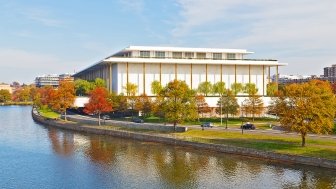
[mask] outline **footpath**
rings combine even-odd
[[[292,155],[273,152],[233,146],[222,144],[204,143],[200,141],[194,141],[187,137],[182,137],[178,135],[173,133],[155,132],[150,132],[146,130],[141,129],[137,130],[126,128],[116,126],[116,127],[97,126],[89,124],[91,122],[86,122],[86,124],[72,121],[69,121],[50,119],[43,117],[34,109],[32,111],[32,116],[35,121],[45,126],[52,127],[80,132],[103,135],[106,135],[131,139],[149,142],[157,142],[171,145],[175,145],[195,148],[196,149],[213,151],[223,153],[227,153],[246,156],[265,159],[275,161],[298,164],[308,165],[327,168],[336,169],[336,161],[327,159],[313,157],[309,157],[297,155]]]

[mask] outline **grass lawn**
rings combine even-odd
[[[221,126],[220,118],[200,118],[200,121],[196,120],[197,121],[191,121],[182,123],[181,125],[201,125],[201,123],[206,122],[210,122],[214,123],[215,126],[225,127],[226,121],[225,117],[224,119],[223,117],[223,123]],[[269,118],[255,118],[255,120],[253,123],[257,128],[258,129],[270,129],[269,124],[271,123],[273,124],[278,123],[275,119]],[[228,127],[233,128],[240,128],[241,124],[242,124],[242,119],[238,118],[229,118],[228,123]],[[144,118],[144,121],[148,123],[164,123],[164,120],[157,117],[152,116],[150,117]],[[250,119],[244,119],[243,121],[245,122],[250,121]]]
[[[237,132],[221,131],[215,131],[207,130],[203,131],[199,130],[189,130],[188,132],[176,134],[179,136],[185,139],[185,140],[196,141],[207,143],[224,144],[261,150],[267,151],[271,151],[286,154],[300,155],[307,156],[317,157],[329,159],[336,160],[336,140],[332,139],[326,139],[306,138],[306,147],[301,147],[301,137],[299,136],[268,135],[264,134],[246,133],[242,134]]]
[[[49,109],[40,109],[38,110],[40,114],[44,117],[53,119],[61,117],[60,116],[60,114],[53,111]]]

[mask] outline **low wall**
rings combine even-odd
[[[182,140],[178,138],[157,135],[132,132],[117,130],[109,130],[97,128],[81,126],[80,124],[76,123],[67,123],[63,121],[59,120],[55,120],[43,118],[33,111],[32,114],[33,118],[35,121],[45,125],[50,126],[76,131],[95,134],[104,135],[108,135],[118,137],[134,139],[143,141],[154,142],[158,142],[172,145],[176,145],[196,148],[198,149],[209,150],[218,152],[234,154],[267,159],[285,162],[302,164],[304,165],[308,165],[327,168],[336,169],[336,161],[320,158],[308,157],[292,155],[282,154],[246,148],[230,146],[226,145],[212,144],[196,142]]]
[[[172,132],[174,131],[174,127],[172,126],[166,126],[158,124],[152,123],[154,124],[148,123],[136,123],[123,121],[109,120],[105,121],[103,120],[101,121],[102,125],[118,126],[130,129],[137,129],[150,130],[168,132]],[[97,119],[93,119],[87,120],[71,117],[68,116],[67,119],[68,120],[84,124],[92,125],[96,125],[98,124],[98,120]],[[181,126],[177,126],[176,128],[176,132],[186,132],[188,128],[186,127]]]

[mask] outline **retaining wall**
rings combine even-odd
[[[182,139],[166,136],[168,135],[163,136],[157,135],[132,132],[117,130],[109,130],[97,128],[81,126],[80,124],[76,123],[65,123],[64,121],[47,119],[40,116],[35,112],[33,110],[32,115],[34,120],[45,125],[76,131],[95,134],[104,135],[108,135],[118,137],[134,139],[143,141],[154,142],[158,142],[173,145],[177,145],[196,148],[199,149],[209,150],[218,152],[234,154],[254,157],[267,159],[285,162],[301,164],[314,166],[327,168],[336,169],[336,160],[329,160],[321,158],[308,157],[275,153],[274,152],[270,152],[252,149],[225,145],[204,143],[181,140]]]
[[[106,120],[108,121],[101,120],[102,125],[118,126],[130,129],[136,129],[151,130],[155,131],[172,132],[174,131],[174,127],[172,126],[166,126],[158,124],[153,123],[137,123],[122,121],[110,120]],[[68,120],[84,124],[93,125],[97,125],[98,120],[96,119],[89,119],[91,120],[75,118],[70,116],[68,116],[67,119]],[[181,126],[177,126],[176,128],[176,132],[186,132],[188,128],[186,127]]]

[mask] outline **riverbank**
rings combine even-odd
[[[29,106],[33,105],[33,102],[6,102],[4,103],[0,103],[0,106],[10,106],[14,105],[23,106]]]
[[[243,147],[239,147],[230,145],[223,144],[209,143],[209,140],[203,141],[199,140],[195,141],[193,137],[184,137],[180,134],[162,133],[158,133],[145,131],[124,130],[118,127],[101,127],[86,125],[82,125],[75,122],[66,122],[61,120],[47,119],[41,116],[35,111],[33,111],[32,114],[34,120],[45,125],[59,128],[82,132],[119,137],[127,138],[150,142],[158,142],[172,145],[176,145],[190,147],[199,149],[204,150],[209,150],[218,152],[235,154],[253,157],[285,162],[290,163],[296,163],[300,164],[316,166],[320,167],[336,169],[336,161],[323,158],[310,157],[297,155],[293,155],[273,152]]]

